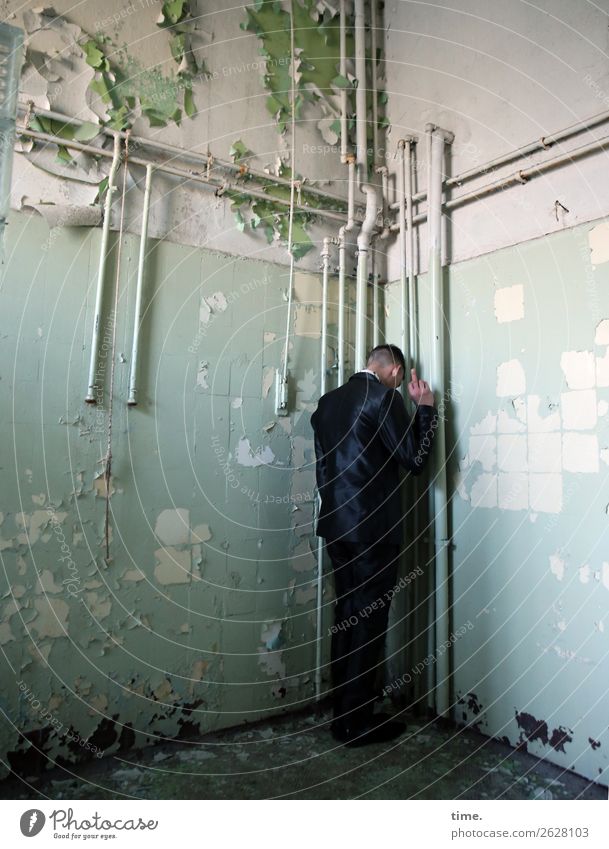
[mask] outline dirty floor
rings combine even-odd
[[[348,750],[335,744],[329,733],[330,712],[293,715],[185,741],[172,742],[144,750],[113,755],[79,766],[55,767],[40,777],[12,778],[0,783],[0,798],[9,799],[253,799],[284,798],[303,799],[607,799],[607,788],[472,731],[418,718],[407,717],[407,733],[393,743]]]

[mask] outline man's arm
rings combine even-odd
[[[427,404],[419,404],[412,420],[407,413],[403,397],[395,389],[386,393],[381,406],[379,428],[379,434],[385,446],[397,461],[414,475],[420,474],[424,468],[430,453],[437,425],[437,412],[435,406]]]
[[[327,479],[327,469],[326,456],[317,431],[315,427],[315,419],[316,413],[314,413],[311,419],[314,432],[314,437],[316,460],[316,479],[318,491],[325,485]]]

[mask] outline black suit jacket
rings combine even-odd
[[[426,463],[437,424],[437,411],[433,406],[418,406],[412,419],[407,413],[403,397],[397,390],[387,388],[368,372],[357,372],[344,385],[322,396],[311,418],[315,439],[317,484],[321,498],[321,507],[317,525],[317,535],[327,539],[366,542],[400,543],[402,539],[402,516],[399,469],[400,465],[416,476],[422,471]]]

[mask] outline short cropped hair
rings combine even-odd
[[[372,362],[377,362],[384,366],[400,365],[405,373],[406,367],[404,355],[398,346],[391,344],[383,344],[375,347],[369,352],[367,360],[367,366]]]

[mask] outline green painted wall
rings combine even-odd
[[[105,486],[102,474],[106,452],[111,361],[110,345],[118,252],[115,242],[108,268],[101,350],[98,406],[85,405],[100,230],[49,228],[41,218],[14,213],[6,230],[2,279],[0,484],[3,497],[0,519],[2,677],[0,747],[3,763],[31,775],[49,759],[71,761],[230,725],[303,706],[312,699],[314,683],[316,538],[311,535],[314,493],[313,443],[309,419],[319,393],[320,319],[320,276],[296,273],[290,347],[290,416],[275,417],[275,370],[280,366],[286,331],[288,269],[163,242],[151,242],[147,260],[137,408],[126,407],[139,239],[126,236],[120,254],[113,405],[110,563],[104,560]]]
[[[445,387],[436,387],[438,403],[450,387],[454,395],[445,403],[451,524],[451,633],[456,635],[452,657],[454,682],[452,716],[459,721],[606,784],[609,743],[607,734],[609,661],[609,564],[606,551],[609,460],[609,224],[598,221],[447,268],[445,276],[447,379]],[[429,377],[430,300],[426,277],[419,280],[422,374]],[[387,336],[397,338],[400,287],[392,283],[387,289]],[[426,553],[420,546],[414,560],[426,565]],[[425,655],[419,645],[411,658],[413,665]],[[457,633],[469,621],[474,626]]]

